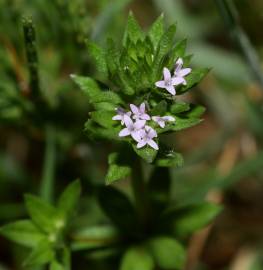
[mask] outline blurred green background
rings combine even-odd
[[[182,204],[197,201],[203,198],[224,204],[224,211],[210,227],[195,235],[189,240],[188,261],[186,269],[214,270],[218,269],[241,270],[263,270],[263,149],[263,89],[235,40],[235,34],[220,14],[216,1],[207,0],[84,0],[0,0],[0,225],[26,216],[23,204],[23,193],[31,193],[43,195],[49,187],[43,185],[43,179],[48,178],[55,182],[56,189],[52,191],[54,198],[72,179],[81,178],[84,192],[81,202],[81,214],[78,218],[79,224],[92,224],[104,219],[98,208],[95,195],[98,187],[103,184],[107,166],[107,155],[115,146],[97,141],[90,141],[83,131],[83,125],[88,116],[89,108],[88,100],[70,80],[69,74],[96,75],[85,46],[85,40],[90,39],[103,45],[107,37],[112,36],[117,41],[122,35],[128,11],[132,10],[144,29],[147,29],[160,13],[164,13],[167,24],[178,22],[177,39],[188,38],[188,53],[194,54],[192,65],[199,67],[212,67],[211,71],[199,87],[177,99],[200,103],[208,108],[203,123],[193,128],[167,138],[177,151],[182,152],[185,158],[185,166],[180,169],[172,169],[173,181],[172,195],[174,200]],[[33,106],[28,98],[29,84],[29,76],[25,52],[22,21],[23,16],[32,16],[36,28],[40,86],[47,107]],[[235,0],[237,21],[249,39],[260,61],[263,57],[263,2],[259,0]],[[21,269],[21,263],[25,250],[0,237],[0,270]],[[95,268],[92,260],[86,260],[77,256],[72,259],[78,265],[77,269],[110,269],[102,263]],[[128,185],[125,181],[119,187],[127,190]]]

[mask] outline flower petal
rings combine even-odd
[[[171,116],[164,116],[163,119],[165,121],[175,121],[175,118]]]
[[[157,144],[154,140],[150,140],[146,143],[149,145],[153,148],[153,149],[158,150],[159,148]]]
[[[183,60],[184,59],[180,58],[176,61],[175,66],[175,74],[178,74],[176,73],[180,72],[181,69],[183,65]]]
[[[147,143],[145,140],[141,140],[137,145],[137,148],[141,148],[145,146]]]
[[[143,115],[145,112],[145,103],[143,103],[145,102],[141,103],[140,107],[140,111]]]
[[[116,115],[112,117],[112,120],[122,120],[122,116],[120,115]]]
[[[126,128],[122,129],[119,133],[119,137],[123,137],[131,135],[130,134],[130,132],[128,128]]]
[[[160,120],[158,123],[161,128],[164,128],[165,126],[165,121],[164,120]]]
[[[170,94],[175,95],[176,93],[174,86],[168,86],[170,87],[166,87],[166,89]]]
[[[166,87],[165,82],[166,81],[157,81],[155,84],[155,86],[161,88],[165,88]]]
[[[173,77],[172,80],[172,85],[177,85],[181,84],[186,80],[184,78],[180,77]]]
[[[142,139],[140,135],[140,131],[135,131],[131,133],[132,138],[136,141],[139,142],[142,140]]]
[[[164,81],[170,80],[171,78],[171,74],[168,68],[164,67],[163,71]]]
[[[135,122],[134,125],[135,129],[137,130],[142,129],[145,125],[146,121],[144,120],[139,120]]]
[[[190,72],[191,74],[192,69],[190,68],[185,68],[180,70],[178,75],[182,77],[183,77],[189,74]]]
[[[143,120],[150,120],[151,119],[149,115],[147,114],[143,114],[139,117]]]
[[[133,122],[131,118],[129,116],[125,115],[124,116],[123,120],[127,128],[128,127],[129,128],[133,126]]]
[[[150,137],[152,138],[157,137],[157,133],[154,129],[150,127],[148,131],[149,138]]]
[[[130,104],[130,106],[132,113],[137,114],[139,113],[139,111],[138,107],[133,104]]]

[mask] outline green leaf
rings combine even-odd
[[[159,237],[152,239],[149,243],[149,249],[151,252],[156,264],[162,269],[178,269],[178,270],[183,268],[185,263],[186,257],[185,251],[182,245],[176,240],[172,238],[168,237]]]
[[[45,264],[50,262],[53,260],[54,256],[55,255],[51,245],[50,244],[47,240],[44,240],[34,249],[26,259],[24,262],[24,265],[27,266],[37,266]]]
[[[152,163],[154,160],[158,152],[157,150],[156,152],[156,150],[152,148],[147,146],[140,149],[137,148],[136,145],[133,145],[133,148],[136,153],[147,162],[150,163]]]
[[[171,151],[173,152],[170,152],[164,156],[156,159],[155,161],[155,165],[161,167],[181,167],[183,166],[184,160],[181,154]]]
[[[49,270],[65,270],[65,267],[64,269],[63,265],[56,261],[52,261],[50,265],[50,266]]]
[[[168,28],[168,29],[163,35],[159,43],[158,48],[156,54],[154,58],[153,71],[152,69],[153,78],[152,78],[154,82],[161,78],[162,71],[163,67],[162,62],[167,53],[170,51],[174,43],[174,38],[176,31],[176,25],[173,25]]]
[[[87,132],[89,137],[93,138],[93,137],[97,138],[101,138],[111,140],[119,140],[118,133],[120,132],[121,128],[120,126],[116,127],[106,128],[104,128],[100,126],[92,120],[90,118],[85,124],[85,131]]]
[[[109,72],[110,70],[111,75],[113,75],[118,71],[119,67],[119,62],[120,54],[118,50],[116,48],[115,44],[113,40],[109,38],[107,41],[106,54],[106,59]]]
[[[220,205],[215,204],[207,202],[203,202],[198,204],[185,206],[174,210],[169,213],[168,216],[167,222],[171,224],[174,233],[178,236],[186,236],[202,228],[208,224],[221,212],[222,208]]]
[[[60,196],[58,202],[58,207],[61,212],[68,218],[70,217],[75,210],[77,206],[81,193],[81,185],[79,180],[75,180],[75,181],[68,185],[61,195]]]
[[[89,41],[88,40],[87,45],[89,53],[95,62],[96,68],[100,74],[101,74],[105,77],[107,77],[108,73],[108,69],[107,66],[105,53],[103,49],[94,43]]]
[[[113,125],[117,123],[111,119],[117,113],[110,111],[93,111],[95,112],[91,112],[90,115],[93,121],[99,124],[103,127],[108,128],[112,128]]]
[[[39,242],[45,238],[45,235],[39,231],[39,229],[29,220],[20,220],[22,221],[17,221],[6,225],[0,228],[0,234],[17,243],[27,247],[33,247],[37,246]]]
[[[58,213],[57,209],[52,206],[49,204],[43,201],[39,198],[35,196],[31,195],[25,195],[25,202],[27,210],[33,222],[43,231],[47,233],[54,231],[55,225],[57,221],[61,219],[60,215]]]
[[[111,153],[109,156],[108,160],[109,166],[110,164],[106,177],[106,184],[108,185],[122,178],[124,178],[130,175],[131,173],[131,168],[129,165],[125,164],[125,159],[121,159],[119,154],[117,153]]]
[[[191,118],[187,119],[189,118],[183,118],[175,117],[176,119],[175,123],[172,128],[173,131],[177,131],[189,128],[198,124],[202,122],[202,119]]]
[[[160,40],[164,33],[164,18],[163,14],[161,14],[154,23],[148,33],[148,37],[149,36],[152,43],[154,47],[154,49],[156,49],[158,45]]]
[[[141,29],[139,25],[132,12],[130,12],[128,18],[126,26],[126,28],[123,39],[123,44],[124,48],[127,44],[128,37],[133,43],[135,43],[136,44],[138,40],[139,40],[143,39],[144,35],[144,34]]]
[[[99,226],[89,227],[78,231],[73,233],[72,249],[75,251],[82,250],[86,250],[98,248],[105,247],[112,245],[119,241],[119,236],[118,232],[115,227],[108,225],[97,225]]]
[[[129,248],[125,253],[122,259],[121,264],[120,270],[153,270],[154,268],[154,263],[153,259],[149,253],[144,249],[140,247],[132,247],[134,248]]]
[[[189,113],[188,111],[185,115],[190,118],[198,118],[202,116],[206,110],[207,109],[203,106],[199,105],[191,104],[190,107]]]
[[[178,102],[174,104],[170,107],[170,109],[171,113],[176,114],[190,110],[190,104],[183,102]]]
[[[118,180],[128,177],[131,173],[131,168],[128,166],[121,166],[114,164],[110,166],[106,176],[106,184],[108,185]]]
[[[101,189],[99,193],[99,200],[101,207],[105,213],[118,228],[125,233],[130,234],[135,232],[137,225],[137,220],[134,208],[127,196],[123,193],[115,188],[109,186]]]
[[[161,116],[165,114],[167,111],[167,102],[164,100],[163,100],[157,104],[151,111],[151,114],[157,116],[157,115]]]
[[[88,97],[90,102],[93,103],[108,102],[114,104],[122,104],[123,102],[117,93],[110,91],[102,91],[99,87],[95,80],[91,78],[82,76],[72,75],[71,76],[71,77],[74,81]]]
[[[177,94],[179,95],[183,93],[184,93],[198,84],[207,74],[210,70],[211,69],[205,68],[199,68],[201,69],[196,69],[194,70],[187,76],[185,78],[187,82],[187,85],[183,86],[183,87],[178,89]]]

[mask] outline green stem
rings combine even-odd
[[[149,203],[147,196],[146,184],[144,180],[143,175],[142,168],[140,160],[136,157],[133,164],[132,172],[132,176],[131,183],[135,200],[135,202],[137,210],[140,220],[142,223],[143,226],[147,223],[148,207],[148,201]]]
[[[64,249],[63,260],[63,265],[65,270],[71,270],[71,253],[69,249],[65,247]]]
[[[230,31],[233,37],[239,46],[247,62],[250,67],[252,74],[257,81],[258,81],[261,86],[263,91],[263,74],[261,70],[260,60],[255,49],[253,47],[248,37],[245,32],[242,28],[239,23],[238,13],[234,4],[232,0],[214,0],[224,20],[225,24]]]
[[[53,202],[54,192],[55,171],[56,153],[56,133],[54,127],[48,125],[47,127],[46,125],[46,145],[44,159],[41,188],[40,192],[42,198],[49,202]]]
[[[26,54],[28,65],[29,72],[30,76],[30,84],[29,82],[32,98],[37,98],[41,96],[40,93],[39,77],[38,70],[38,56],[36,46],[36,38],[35,27],[33,23],[32,18],[23,18],[22,23],[23,25],[24,39]]]

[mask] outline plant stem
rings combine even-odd
[[[142,225],[144,225],[147,223],[148,207],[148,200],[147,196],[146,185],[143,176],[141,163],[139,158],[136,157],[133,164],[132,173],[132,178],[131,182],[134,196],[137,210]]]
[[[242,28],[239,23],[238,12],[232,0],[214,0],[224,20],[225,24],[230,31],[235,41],[236,41],[240,48],[251,70],[252,74],[261,86],[263,91],[263,74],[261,70],[260,60],[255,49],[253,47],[248,37],[245,32]]]
[[[56,156],[56,141],[55,137],[56,133],[54,127],[47,124],[46,129],[46,145],[44,159],[41,188],[40,192],[42,198],[49,202],[53,202],[54,190],[55,168]]]
[[[28,18],[24,17],[22,21],[23,26],[24,38],[25,47],[28,66],[30,77],[30,93],[33,99],[37,98],[41,96],[40,93],[39,77],[38,70],[38,56],[36,46],[36,38],[35,27],[33,23],[32,18]]]

